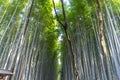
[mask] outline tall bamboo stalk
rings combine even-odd
[[[105,71],[107,74],[107,61],[106,57],[107,53],[106,44],[104,34],[104,29],[103,24],[102,11],[101,7],[100,0],[97,0],[98,10],[98,18],[100,31],[99,36],[100,36],[100,40],[102,51],[103,59]]]

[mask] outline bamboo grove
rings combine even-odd
[[[120,0],[0,0],[0,69],[4,69],[12,71],[14,75],[5,77],[4,80],[120,80],[120,40]]]

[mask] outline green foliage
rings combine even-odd
[[[6,48],[6,45],[12,46],[17,44],[22,46],[23,47],[25,47],[25,55],[27,55],[27,49],[30,49],[34,52],[35,49],[35,53],[31,55],[37,56],[36,57],[36,63],[38,63],[41,57],[39,56],[43,56],[43,52],[44,54],[45,61],[44,65],[45,67],[50,65],[51,66],[55,68],[55,73],[58,74],[58,78],[62,74],[57,72],[59,72],[63,66],[64,60],[65,57],[68,49],[67,42],[63,29],[59,26],[61,26],[53,14],[53,7],[52,0],[33,0],[35,1],[33,5],[33,6],[29,19],[27,19],[28,13],[29,13],[30,7],[32,3],[32,0],[0,0],[0,38],[1,42],[0,47],[0,60],[2,59],[1,55],[3,52],[6,56],[11,48],[12,47],[8,47],[7,46],[8,50],[4,51],[4,48]],[[92,38],[95,39],[95,38],[94,34],[93,36],[94,30],[92,23],[97,23],[97,7],[96,0],[67,0],[69,1],[69,5],[66,4],[68,3],[64,3],[65,11],[67,18],[68,30],[67,28],[68,33],[72,39],[73,40],[73,43],[75,43],[74,41],[77,41],[77,36],[76,34],[80,35],[84,34],[83,32],[79,33],[78,29],[80,29],[81,31],[85,31],[88,37],[85,39],[89,39],[91,34],[92,34]],[[103,14],[106,15],[105,13],[106,12],[105,5],[106,4],[108,4],[108,8],[109,10],[111,5],[112,7],[113,13],[118,16],[120,13],[118,10],[118,9],[120,5],[120,0],[105,0],[105,2],[101,0]],[[57,2],[59,3],[55,3],[58,16],[59,16],[59,20],[63,23],[64,23],[64,18],[63,16],[61,2]],[[27,33],[27,37],[23,36],[24,31],[24,25],[26,21],[27,20],[29,20],[26,33]],[[27,46],[22,45],[22,35],[23,37],[25,37],[25,41]],[[61,59],[62,63],[60,66],[58,63],[58,59]],[[82,43],[85,41],[81,39],[80,40],[80,46],[82,46]],[[61,35],[62,40],[60,41],[59,42],[58,38],[61,34],[62,36]],[[117,30],[117,34],[119,34],[120,30]],[[35,41],[33,42],[33,39],[35,35]],[[33,49],[31,49],[32,43],[33,43]],[[20,38],[21,42],[17,42]],[[3,36],[3,35],[5,31],[5,35],[4,38]],[[20,48],[22,47],[18,47],[18,49],[22,49]],[[61,54],[62,55],[58,57],[59,54]],[[92,19],[94,21],[91,21],[91,17]],[[75,46],[77,44],[72,44]],[[96,28],[97,27],[96,25],[98,24],[95,24]],[[50,64],[53,62],[53,65]],[[106,18],[108,16],[105,16],[105,17]],[[2,41],[2,36],[3,38],[3,40]],[[83,29],[85,29],[85,30],[81,30]],[[17,52],[19,50],[15,51]],[[35,34],[36,31],[36,36]],[[75,36],[74,34],[75,32]],[[16,41],[15,39],[16,37]],[[8,44],[7,42],[8,40]]]

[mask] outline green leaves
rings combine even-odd
[[[53,8],[52,0],[35,0],[32,10],[29,17],[27,17],[32,3],[32,0],[0,0],[0,67],[4,68],[8,68],[12,70],[15,74],[16,75],[11,78],[14,80],[14,78],[18,79],[27,80],[31,78],[31,80],[35,79],[48,80],[56,80],[56,75],[59,68],[60,71],[61,67],[64,67],[68,72],[72,71],[71,66],[72,68],[71,56],[70,58],[69,50],[66,39],[65,34],[63,30],[60,26],[61,26],[55,17]],[[85,48],[84,50],[83,44],[87,50],[87,46],[96,45],[91,47],[98,47],[98,41],[96,38],[98,34],[97,29],[98,31],[97,12],[97,8],[95,0],[67,0],[68,3],[64,3],[64,5],[68,27],[68,33],[70,36],[74,44],[75,50],[78,54],[76,55],[80,55],[82,56],[85,54],[79,54],[80,52],[85,53]],[[118,35],[120,31],[118,26],[120,24],[119,19],[120,12],[119,8],[120,2],[119,0],[107,0],[100,2],[102,3],[102,7],[103,13],[106,23],[110,23],[107,25],[110,30],[113,30],[108,26],[114,25],[116,30],[115,30]],[[64,17],[62,11],[61,1],[60,1],[56,3],[55,2],[56,8],[56,10],[60,21],[64,24]],[[58,63],[58,59],[62,59],[62,63],[60,66]],[[98,56],[97,51],[98,50],[93,50],[96,52],[93,56]],[[25,29],[25,22],[26,24],[29,19],[28,23],[26,31]],[[85,59],[80,58],[82,63]],[[64,65],[70,65],[70,67],[69,68]],[[110,20],[114,21],[113,25]],[[82,64],[82,68],[86,66]],[[110,35],[111,33],[108,34],[109,30],[106,34]],[[62,40],[57,39],[59,38],[60,36]],[[92,42],[88,43],[90,39],[91,41]],[[58,57],[59,53],[60,54],[62,55]],[[23,71],[20,71],[22,67]],[[60,72],[58,80],[60,78]],[[26,32],[25,36],[23,33]],[[107,8],[104,6],[107,5]],[[108,13],[110,13],[109,17]],[[87,56],[88,58],[91,56]],[[66,2],[65,0],[62,1]],[[108,9],[109,11],[105,10]],[[89,49],[92,50],[92,48]],[[66,74],[65,71],[64,74]],[[20,76],[17,75],[20,74]],[[47,67],[50,66],[49,68]],[[85,79],[80,79],[83,80]]]

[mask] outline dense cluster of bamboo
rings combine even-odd
[[[74,31],[73,29],[69,29],[72,41],[74,47],[74,51],[76,55],[77,64],[79,77],[79,80],[120,80],[120,75],[119,77],[120,71],[120,44],[119,31],[117,34],[117,32],[120,28],[120,24],[119,19],[120,21],[119,14],[119,10],[118,8],[118,13],[114,14],[111,4],[109,3],[104,2],[105,7],[104,5],[105,11],[102,13],[103,17],[103,22],[106,46],[107,51],[106,58],[106,63],[104,60],[103,52],[101,47],[100,36],[100,29],[97,12],[97,8],[96,11],[96,16],[92,16],[90,22],[92,24],[88,25],[92,27],[91,28],[87,28],[88,26],[84,24],[79,24],[82,22],[78,20],[77,20],[75,24],[75,26],[74,23],[70,25],[70,28],[72,28],[72,25],[76,27]],[[70,49],[68,44],[66,44],[67,49],[64,53],[63,67],[62,72],[61,79],[64,80],[75,80],[75,78],[71,54],[70,53]],[[104,64],[105,62],[105,66]]]
[[[3,0],[3,2],[0,6],[0,9],[4,9],[5,7],[5,12],[4,10],[0,10],[3,11],[3,15],[1,16],[0,17],[0,34],[1,32],[0,39],[0,69],[4,69],[12,71],[14,75],[10,77],[6,77],[5,80],[55,80],[56,78],[54,54],[49,51],[48,48],[49,44],[46,41],[47,36],[43,33],[45,28],[40,22],[32,20],[31,14],[32,12],[35,8],[33,8],[34,6],[35,0],[28,1],[28,5],[22,6],[22,9],[20,6],[22,2],[22,1],[19,0],[12,3],[9,3],[8,0]],[[11,11],[7,10],[12,7]],[[24,10],[22,14],[19,13],[23,10]]]
[[[46,3],[43,1],[39,2],[39,0],[27,0],[29,1],[23,0],[2,0],[4,1],[0,1],[0,69],[4,69],[12,71],[14,75],[10,77],[10,76],[5,78],[5,80],[56,80],[57,78],[57,69],[58,65],[57,60],[57,58],[59,52],[62,56],[62,69],[59,71],[61,75],[61,80],[120,80],[120,44],[120,9],[115,9],[119,11],[115,11],[114,13],[111,3],[107,2],[103,2],[104,7],[103,5],[104,10],[99,14],[99,6],[95,8],[95,15],[91,15],[90,19],[88,20],[88,24],[84,23],[81,23],[83,19],[82,18],[77,20],[73,22],[69,22],[69,20],[67,20],[67,13],[65,13],[65,7],[64,0],[61,0],[63,21],[59,19],[61,19],[57,13],[57,9],[55,4],[53,0],[53,5],[49,3],[51,2],[52,4],[52,0],[51,1]],[[61,35],[62,35],[63,39],[60,44],[61,50],[56,50],[58,46],[54,46],[59,42],[55,42],[58,36],[57,32],[55,32],[56,26],[53,18],[52,11],[53,7],[57,18],[56,19],[61,24],[62,28],[59,32],[63,33],[58,35]],[[104,38],[105,42],[105,46],[101,43],[102,39],[100,33],[101,29],[100,24],[102,18],[102,24],[103,28],[102,35]],[[99,18],[102,13],[102,17],[101,19]],[[48,5],[52,5],[52,7],[50,6]],[[102,48],[105,47],[105,49]]]

